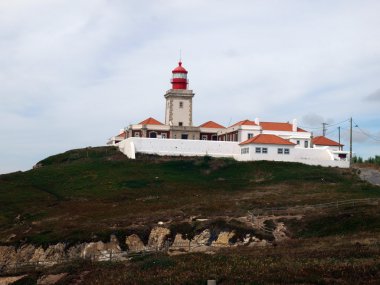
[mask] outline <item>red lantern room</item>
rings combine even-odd
[[[182,63],[183,62],[179,61],[179,65],[172,71],[173,76],[171,81],[172,85],[172,89],[187,89],[188,82],[187,78],[187,74],[188,72],[183,66],[182,68]]]

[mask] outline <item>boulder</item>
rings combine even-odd
[[[114,235],[111,235],[110,242],[108,243],[103,243],[102,241],[87,243],[89,244],[85,244],[82,252],[80,256],[85,259],[90,259],[96,261],[103,261],[113,259],[111,260],[119,259],[119,256],[121,252],[122,252],[117,239]]]
[[[190,243],[190,251],[193,252],[204,252],[210,250],[209,243],[211,236],[210,230],[206,229],[198,235],[194,236]]]
[[[25,262],[29,262],[31,260],[35,253],[36,249],[33,245],[27,244],[28,245],[24,245],[18,249],[17,248],[16,255],[16,262],[21,263]]]
[[[188,252],[190,249],[190,240],[182,238],[182,234],[176,234],[175,238],[173,243],[169,249],[171,251]]]
[[[211,245],[211,246],[216,247],[225,247],[230,246],[229,240],[233,237],[235,236],[235,232],[231,231],[233,232],[221,232],[218,236],[217,240],[213,241]]]
[[[86,243],[82,252],[81,257],[85,259],[97,260],[101,253],[99,252],[104,251],[104,243],[101,241],[99,241],[97,242]]]
[[[78,259],[82,257],[81,255],[84,250],[86,244],[82,243],[84,244],[78,244],[68,248],[66,252],[67,258],[70,259]]]
[[[138,235],[134,234],[131,235],[126,237],[126,241],[125,242],[128,247],[129,251],[134,252],[140,252],[145,250],[145,247],[143,243],[139,237]]]
[[[14,276],[4,277],[0,277],[0,285],[6,285],[11,284],[21,279],[22,279],[28,275],[22,275],[20,276]]]
[[[166,240],[168,235],[170,234],[170,230],[166,228],[162,227],[154,227],[151,231],[148,242],[148,248],[156,250],[160,250],[163,249]]]
[[[67,276],[67,273],[63,273],[59,274],[56,274],[44,275],[37,280],[37,285],[52,285],[57,283],[62,279]]]
[[[248,246],[250,247],[254,247],[267,246],[269,244],[268,241],[264,240],[265,239],[261,240],[255,237],[252,237],[251,241]]]
[[[15,264],[16,262],[16,251],[15,247],[11,246],[0,246],[0,268],[4,267],[5,268],[6,268]]]
[[[289,239],[289,237],[287,235],[287,230],[284,224],[285,223],[280,222],[279,223],[278,222],[274,231],[273,230],[273,235],[276,241],[280,241]]]
[[[208,245],[211,237],[211,234],[209,229],[206,229],[198,235],[194,236],[194,237],[191,241],[191,246],[206,245]]]

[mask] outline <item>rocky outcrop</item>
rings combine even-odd
[[[165,242],[167,238],[170,233],[170,230],[166,228],[162,227],[154,227],[151,231],[148,242],[148,248],[154,250],[162,250],[165,244]]]
[[[25,265],[44,266],[51,266],[63,262],[79,259],[89,259],[95,261],[122,260],[126,260],[129,252],[157,251],[166,250],[171,254],[178,254],[190,252],[200,252],[211,253],[221,248],[237,246],[265,246],[269,244],[269,241],[259,239],[249,234],[239,240],[232,242],[235,235],[235,231],[226,231],[220,232],[216,239],[212,240],[211,230],[207,229],[202,231],[191,240],[184,238],[181,233],[177,233],[171,246],[168,238],[170,234],[170,229],[160,226],[156,226],[151,231],[149,237],[148,244],[145,246],[139,236],[135,234],[130,235],[126,237],[125,241],[128,251],[122,251],[118,240],[115,235],[110,235],[110,242],[102,242],[102,241],[78,244],[70,247],[63,243],[59,243],[45,248],[28,244],[22,246],[18,248],[11,246],[0,246],[0,268],[4,271],[17,267],[19,268]],[[286,232],[286,228],[283,223],[277,223],[273,232],[276,242],[287,238]]]
[[[230,246],[230,242],[229,244],[230,239],[234,237],[235,236],[235,232],[231,231],[233,232],[221,232],[218,236],[217,240],[216,240],[212,242],[211,246],[216,247],[226,247]]]
[[[132,235],[126,237],[126,241],[125,242],[128,247],[129,251],[134,252],[140,252],[145,250],[145,247],[143,243],[140,238],[136,234],[132,234]]]

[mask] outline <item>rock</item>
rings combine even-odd
[[[287,230],[285,226],[284,223],[280,222],[279,223],[278,222],[274,231],[273,230],[273,235],[276,241],[280,241],[285,240],[290,238],[286,235]]]
[[[85,244],[81,257],[85,259],[98,260],[96,259],[100,256],[100,252],[103,251],[104,251],[104,243],[101,241],[97,241],[99,242],[93,242]]]
[[[66,254],[68,259],[77,259],[81,258],[81,255],[84,250],[85,246],[85,244],[77,244],[79,245],[75,245],[67,249],[67,250]]]
[[[252,237],[251,241],[248,246],[251,247],[256,247],[267,246],[269,244],[265,239],[261,240],[255,237]]]
[[[120,253],[121,251],[120,245],[118,240],[116,236],[115,235],[111,235],[110,238],[110,242],[106,244],[106,249],[115,253]]]
[[[33,257],[36,250],[36,248],[32,245],[27,244],[29,245],[24,245],[16,251],[16,257],[15,257],[17,262],[29,262],[32,258]]]
[[[194,236],[194,237],[191,241],[191,246],[206,245],[210,244],[209,243],[210,237],[211,239],[211,234],[209,230],[207,229],[206,229],[198,235]]]
[[[6,242],[9,242],[13,240],[16,236],[16,234],[10,234],[6,240]]]
[[[21,279],[22,279],[28,275],[22,275],[20,276],[14,276],[4,277],[0,277],[0,285],[6,285],[11,284]]]
[[[145,250],[145,247],[143,243],[140,238],[136,234],[132,234],[132,235],[126,237],[126,241],[125,242],[131,252],[140,252]]]
[[[14,265],[16,262],[16,251],[15,247],[11,246],[0,246],[0,268],[4,268],[5,269],[9,267]]]
[[[210,237],[211,239],[211,234],[209,230],[207,229],[197,235],[191,240],[190,245],[190,251],[193,252],[204,252],[209,250],[210,249],[209,245]]]
[[[235,232],[221,232],[218,236],[217,240],[212,242],[211,246],[216,247],[225,247],[230,246],[229,240],[233,237],[235,236]]]
[[[161,250],[164,246],[167,237],[170,233],[170,230],[166,228],[162,227],[154,227],[151,231],[150,236],[149,234],[148,248],[157,250]]]
[[[187,252],[190,250],[190,240],[182,238],[182,234],[176,234],[175,238],[173,243],[169,249],[170,251]]]
[[[97,261],[113,260],[117,259],[122,258],[121,253],[122,252],[117,239],[115,235],[111,235],[109,243],[103,243],[102,241],[94,242],[89,243],[84,245],[83,252],[82,250],[81,256],[82,258],[89,259]]]
[[[37,280],[37,285],[51,285],[55,284],[68,275],[66,274],[68,273],[60,273],[62,274],[58,274],[44,275]]]

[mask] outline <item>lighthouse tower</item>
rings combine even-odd
[[[187,77],[188,71],[182,66],[182,62],[179,60],[178,66],[172,70],[172,78],[171,80],[172,88],[166,92],[164,96],[166,99],[166,105],[165,124],[175,127],[192,127],[192,99],[194,95],[193,91],[187,89],[188,85],[188,81]]]

